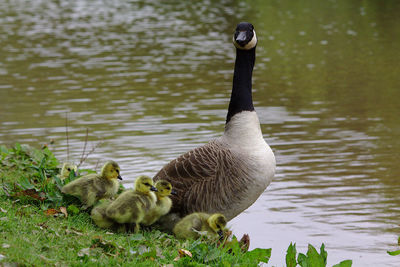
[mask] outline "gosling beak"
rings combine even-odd
[[[171,190],[171,194],[173,195],[177,195],[177,192],[175,190]]]
[[[121,176],[119,175],[117,177],[119,180],[123,180]]]
[[[247,35],[246,37],[246,32],[244,31],[240,31],[238,35],[235,40],[237,44],[241,45],[239,46],[244,46],[246,41]]]
[[[151,186],[150,190],[156,192],[158,192],[158,189],[156,187],[152,186]]]
[[[217,231],[217,232],[221,239],[224,237],[223,232],[224,231],[221,230]]]

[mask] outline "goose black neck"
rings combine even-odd
[[[231,96],[226,121],[227,124],[234,115],[243,111],[253,111],[254,109],[252,98],[252,74],[255,62],[255,46],[253,49],[247,50],[236,49],[236,58],[233,79],[233,84]]]

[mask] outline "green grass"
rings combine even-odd
[[[259,249],[245,253],[241,252],[238,243],[224,248],[218,248],[216,244],[194,241],[181,241],[168,234],[155,230],[149,232],[145,231],[139,234],[127,234],[113,233],[97,228],[91,221],[90,216],[86,213],[80,213],[76,215],[66,217],[60,214],[56,216],[46,216],[44,211],[35,205],[11,200],[3,194],[0,198],[0,254],[4,257],[3,262],[9,262],[28,265],[120,265],[133,264],[137,265],[156,266],[172,263],[176,266],[196,266],[206,264],[218,266],[231,266],[238,265],[256,266],[262,260],[267,262],[270,256],[270,250]],[[192,252],[192,257],[179,258],[179,249],[184,249]]]
[[[100,229],[93,225],[88,214],[83,213],[65,218],[64,216],[46,216],[42,210],[34,205],[18,203],[9,199],[3,195],[0,199],[0,227],[1,231],[0,238],[0,254],[4,256],[3,262],[10,262],[28,265],[126,265],[130,264],[152,266],[158,266],[170,263],[180,266],[209,264],[221,266],[231,266],[236,264],[254,266],[258,263],[255,257],[248,257],[243,260],[243,253],[227,253],[225,249],[220,249],[214,244],[203,243],[199,241],[179,241],[172,236],[158,231],[145,232],[131,235],[111,233]],[[192,253],[192,258],[188,257],[173,261],[178,257],[180,249],[186,249]]]
[[[257,266],[261,263],[268,263],[272,250],[257,248],[251,251],[244,252],[235,237],[223,246],[214,243],[198,240],[178,240],[173,236],[156,230],[146,231],[137,234],[115,233],[98,228],[92,222],[88,213],[79,209],[79,203],[76,199],[61,195],[60,188],[64,183],[57,176],[59,172],[58,166],[59,162],[47,148],[35,149],[29,146],[16,144],[13,148],[0,147],[0,178],[1,182],[0,195],[0,266],[9,264],[47,266],[59,265],[80,266],[102,266],[106,265],[119,266],[164,266],[170,264],[174,266]],[[297,253],[295,245],[290,244],[287,252],[286,261],[287,266],[326,266],[327,254],[323,244],[319,254],[314,247],[310,245],[307,254]],[[336,266],[351,266],[351,261],[345,261]]]

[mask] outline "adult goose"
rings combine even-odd
[[[155,181],[162,179],[171,183],[177,194],[171,197],[173,204],[171,212],[181,217],[193,212],[222,213],[229,221],[254,203],[270,183],[275,173],[276,162],[273,152],[263,138],[258,117],[254,109],[252,98],[252,74],[254,65],[257,40],[253,25],[247,22],[243,22],[238,24],[233,37],[233,42],[236,48],[236,58],[233,79],[233,86],[226,121],[224,133],[221,137],[215,139],[176,158],[163,167],[154,177]]]

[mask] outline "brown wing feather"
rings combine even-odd
[[[207,213],[219,212],[224,213],[233,202],[242,198],[244,192],[247,188],[247,173],[239,167],[242,163],[238,155],[215,140],[207,144],[192,150],[180,156],[166,165],[155,175],[154,180],[164,179],[170,182],[178,195],[171,197],[173,201],[172,211],[179,212],[182,216],[194,212],[209,212]],[[240,191],[236,190],[240,187]]]

